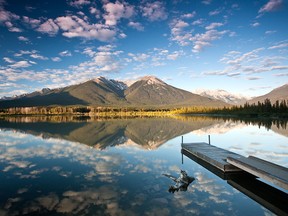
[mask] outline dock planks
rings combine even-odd
[[[243,158],[244,157],[233,152],[220,148],[217,147],[204,142],[200,142],[202,143],[182,143],[182,153],[188,152],[187,153],[191,154],[197,158],[202,160],[210,164],[223,172],[235,172],[242,171],[242,170],[230,164],[226,161],[227,157],[239,158]]]
[[[247,172],[271,182],[276,185],[287,190],[288,190],[288,168],[280,166],[256,157],[250,156],[247,158],[236,158],[232,156],[227,157],[227,162]]]

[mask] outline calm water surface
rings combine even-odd
[[[231,186],[227,181],[222,179],[189,158],[184,156],[182,165],[181,144],[181,136],[184,136],[184,142],[207,142],[207,135],[210,134],[212,144],[245,156],[253,155],[280,165],[288,167],[288,130],[285,122],[280,125],[270,124],[269,129],[256,123],[250,124],[244,122],[200,117],[173,119],[134,119],[69,121],[71,120],[51,118],[9,118],[0,120],[0,216],[5,215],[273,215],[272,212]],[[186,170],[189,175],[197,179],[188,186],[187,191],[180,191],[173,193],[168,192],[169,186],[174,184],[172,180],[162,175],[164,173],[178,177],[181,169]]]

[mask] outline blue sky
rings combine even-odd
[[[275,88],[288,83],[288,17],[287,2],[283,0],[243,0],[239,1],[199,0],[186,0],[156,1],[142,0],[138,1],[80,0],[39,1],[35,0],[0,0],[0,97],[17,95],[45,88],[55,88],[75,84],[101,76],[113,79],[129,81],[148,75],[153,75],[176,87],[191,91],[198,89],[222,89],[233,93],[251,96],[257,96],[267,93]]]

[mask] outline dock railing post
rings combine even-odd
[[[210,139],[210,135],[208,135],[208,140],[209,146],[211,144]]]

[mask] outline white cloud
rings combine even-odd
[[[90,4],[90,1],[86,0],[71,0],[73,1],[69,2],[69,5],[77,8],[81,8],[83,5],[87,5]]]
[[[192,25],[196,25],[197,26],[203,24],[204,20],[203,19],[199,19],[194,21],[193,20]]]
[[[79,27],[78,21],[77,23],[73,18],[69,16],[64,16],[66,17],[59,17],[55,19],[55,23],[64,31],[67,31],[71,29],[75,29]]]
[[[48,58],[36,53],[34,53],[29,56],[35,59],[46,60],[48,60]]]
[[[288,70],[288,66],[286,64],[286,59],[281,56],[265,56],[263,55],[265,48],[258,48],[245,53],[237,51],[231,51],[224,55],[219,61],[227,65],[224,69],[215,71],[210,71],[203,73],[206,75],[223,75],[231,77],[242,75],[246,75],[245,79],[252,80],[257,80],[261,78],[255,76],[251,76],[251,74],[256,74],[266,72],[279,71],[284,70],[282,71]],[[285,73],[281,75],[285,76]],[[274,76],[278,76],[275,73]]]
[[[214,16],[220,14],[222,9],[217,9],[209,12],[209,16]]]
[[[104,45],[106,46],[101,46],[97,48],[98,51],[103,52],[109,52],[115,49],[115,46],[111,45]]]
[[[176,51],[171,54],[168,54],[167,57],[168,60],[175,60],[180,57],[183,53],[179,51]]]
[[[223,23],[215,22],[212,23],[204,28],[207,30],[211,30],[216,28],[219,27],[223,26]]]
[[[264,34],[270,35],[276,33],[278,31],[273,30],[269,30],[264,32],[266,33]]]
[[[134,7],[125,2],[123,3],[116,1],[117,2],[113,3],[110,2],[104,5],[103,7],[106,13],[104,14],[105,24],[113,26],[117,24],[118,21],[122,18],[130,18],[134,13]]]
[[[272,65],[271,70],[287,70],[288,68],[288,66],[278,65],[277,66],[273,66]]]
[[[202,3],[206,5],[210,5],[212,1],[213,0],[203,0]]]
[[[172,40],[177,42],[178,43],[182,46],[185,46],[190,44],[189,40],[192,36],[193,35],[189,32],[186,32],[185,30],[189,25],[188,23],[182,20],[176,19],[175,19],[170,23],[171,33],[172,37],[171,38]]]
[[[18,39],[18,40],[28,42],[30,40],[28,38],[23,36],[19,36]]]
[[[264,48],[257,48],[259,49],[255,49],[249,52],[243,54],[239,56],[238,53],[235,58],[231,54],[232,59],[231,59],[227,61],[226,60],[226,64],[234,65],[237,64],[242,64],[244,62],[250,62],[255,60],[259,58],[260,57],[256,54],[258,53],[259,53],[259,52],[264,50]]]
[[[72,56],[72,53],[70,51],[66,50],[59,53],[59,55],[63,57],[66,56]]]
[[[36,30],[39,32],[47,34],[51,36],[53,36],[57,34],[59,29],[58,25],[55,24],[55,23],[52,19],[48,19],[48,20],[40,25]]]
[[[252,27],[256,27],[260,26],[260,23],[259,22],[255,22],[251,24]]]
[[[23,19],[24,23],[28,24],[29,26],[30,27],[34,29],[35,28],[39,27],[39,26],[41,23],[42,22],[38,19],[30,18],[26,16],[23,16]]]
[[[144,31],[144,28],[141,23],[137,22],[132,22],[132,21],[128,23],[128,27],[129,26],[133,28],[138,30],[139,31]]]
[[[148,2],[144,5],[140,7],[141,11],[142,11],[142,15],[148,19],[150,21],[154,21],[163,20],[167,19],[168,15],[166,11],[164,3],[159,1],[156,1],[152,2]]]
[[[288,47],[288,43],[281,43],[281,44],[269,47],[268,49],[274,49],[287,48]]]
[[[61,34],[64,36],[70,38],[78,37],[88,39],[96,39],[102,41],[108,41],[113,39],[116,35],[117,31],[116,29],[106,25],[97,23],[95,24],[90,24],[82,19],[76,16],[67,16],[63,17],[58,17],[55,21],[64,32]]]
[[[51,60],[55,62],[60,62],[61,60],[61,58],[57,57],[52,57]]]
[[[100,18],[100,14],[101,14],[100,10],[98,10],[98,9],[94,7],[90,7],[89,10],[89,12],[94,15],[95,15],[95,16],[98,20]]]
[[[94,51],[93,50],[91,47],[87,47],[87,49],[86,47],[82,53],[87,55],[91,57],[92,57],[97,53]]]
[[[35,50],[30,51],[28,50],[20,50],[19,52],[14,54],[15,57],[20,57],[24,55],[29,55],[37,53],[39,51]]]
[[[189,19],[192,18],[196,16],[196,11],[194,11],[191,13],[184,14],[180,17],[183,18]]]
[[[3,57],[3,60],[6,62],[11,64],[15,62],[15,61],[7,57]]]
[[[283,3],[283,0],[269,0],[269,2],[268,2],[263,6],[260,8],[259,13],[263,13],[268,12],[275,11],[282,7]]]
[[[22,32],[22,30],[14,25],[13,22],[19,20],[20,18],[19,16],[9,11],[7,11],[2,8],[0,8],[0,24],[1,24],[7,27],[9,31],[14,32]]]
[[[24,60],[17,62],[11,65],[10,66],[10,67],[15,68],[22,68],[29,67],[32,65],[27,61]]]
[[[131,54],[127,54],[132,57],[134,61],[142,62],[147,61],[147,60],[150,56],[150,55],[143,53],[137,54],[133,54],[129,53]]]
[[[193,38],[189,39],[194,42],[193,50],[192,51],[197,53],[198,52],[202,51],[204,47],[209,46],[210,46],[212,41],[219,39],[225,34],[229,32],[225,30],[223,31],[218,31],[214,29],[211,30],[209,30],[204,33],[200,34],[196,34]]]

